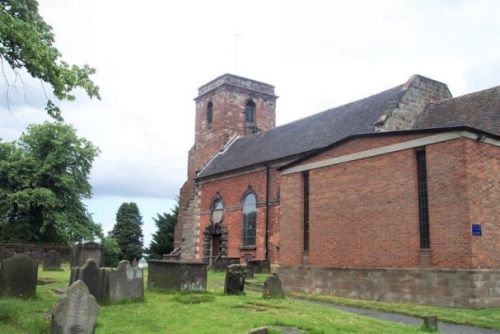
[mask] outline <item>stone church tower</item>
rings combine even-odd
[[[199,206],[199,192],[195,180],[198,172],[219,152],[237,138],[275,127],[275,116],[276,98],[273,86],[260,82],[229,74],[224,74],[199,88],[198,95],[195,99],[196,104],[195,127],[195,140],[188,156],[188,163],[187,180],[180,190],[179,217],[175,232],[175,249],[180,247],[181,259],[186,260],[202,260],[197,258],[201,245],[198,244],[200,230],[198,218]]]

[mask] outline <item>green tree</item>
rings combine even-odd
[[[139,211],[137,204],[133,202],[128,203],[122,203],[117,212],[116,217],[116,223],[110,234],[117,242],[121,252],[120,259],[124,259],[132,262],[134,258],[139,259],[142,257],[143,249],[142,217]]]
[[[167,254],[173,251],[174,247],[174,236],[175,226],[177,222],[178,216],[178,206],[177,203],[170,213],[165,213],[161,214],[157,213],[157,217],[153,218],[155,222],[157,229],[153,236],[148,252],[151,258],[161,259],[163,254]]]
[[[102,237],[101,240],[101,244],[103,248],[103,253],[106,267],[115,267],[119,264],[121,252],[118,244],[115,238],[109,237]]]
[[[0,142],[0,238],[5,240],[42,241],[76,241],[93,239],[101,234],[100,225],[94,223],[82,200],[91,197],[92,189],[88,179],[94,158],[98,155],[99,151],[90,141],[78,137],[75,130],[72,126],[59,122],[46,122],[39,125],[31,125],[17,142]]]
[[[96,71],[87,65],[80,66],[70,65],[60,59],[61,54],[54,45],[54,36],[51,26],[47,24],[38,12],[38,4],[36,0],[0,0],[0,60],[3,67],[4,60],[17,75],[18,69],[24,68],[32,77],[40,79],[52,86],[54,96],[60,100],[67,100],[72,101],[75,97],[70,93],[76,88],[82,88],[90,98],[95,97],[99,99],[99,89],[89,77]],[[52,100],[48,99],[46,107],[46,111],[57,120],[62,120],[60,110]],[[7,100],[9,85],[7,81]]]

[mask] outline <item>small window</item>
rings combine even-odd
[[[255,194],[250,192],[245,197],[243,203],[243,246],[255,246],[256,242],[256,217],[257,213],[256,208],[256,198]]]
[[[426,158],[426,152],[424,147],[420,149],[416,150],[417,176],[418,188],[419,219],[420,241],[421,249],[430,249],[430,236],[429,219],[428,198],[427,181]]]
[[[248,123],[254,123],[255,121],[255,111],[256,103],[251,100],[249,100],[246,105],[245,110],[245,121]]]
[[[212,123],[213,115],[213,103],[211,102],[209,102],[207,106],[207,114],[206,114],[208,126],[209,125]]]
[[[221,222],[223,217],[224,211],[224,203],[221,197],[216,197],[218,198],[215,198],[212,204],[211,211],[211,219],[212,223],[217,224]]]

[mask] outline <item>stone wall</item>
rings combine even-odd
[[[381,131],[404,130],[411,128],[420,114],[430,102],[451,98],[453,98],[446,84],[418,75],[413,75],[406,83],[403,88],[404,94],[399,101],[394,101],[394,105],[387,105],[387,110],[375,124],[375,131]]]
[[[418,268],[404,269],[382,268],[316,268],[301,266],[279,267],[279,275],[282,280],[285,291],[293,292],[325,294],[358,299],[397,302],[403,302],[450,307],[479,308],[500,306],[500,270],[479,269],[475,270]]]

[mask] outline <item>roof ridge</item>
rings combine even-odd
[[[458,100],[464,98],[469,98],[474,96],[475,95],[500,88],[500,84],[496,86],[492,87],[476,91],[468,93],[458,96],[445,99],[443,99],[435,101],[429,103],[428,106],[432,104],[438,104],[446,102],[452,100]]]

